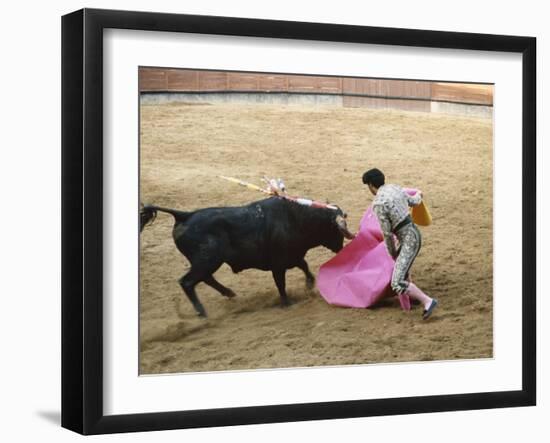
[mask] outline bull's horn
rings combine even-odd
[[[347,227],[347,224],[344,218],[340,215],[339,214],[336,218],[336,223],[343,235],[348,239],[353,239],[355,236],[351,233]]]

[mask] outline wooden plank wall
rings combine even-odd
[[[343,101],[344,106],[349,107],[359,107],[382,108],[394,107],[399,109],[415,111],[430,111],[431,83],[427,82],[398,80],[371,79],[357,78],[344,78],[343,85],[343,90],[344,96]],[[408,99],[396,99],[376,98],[379,97],[405,97]]]
[[[157,68],[140,68],[139,73],[140,92],[225,92],[229,91],[250,92],[273,92],[326,94],[343,95],[344,106],[351,107],[367,106],[384,108],[395,107],[408,110],[430,111],[430,100],[493,106],[493,85],[448,83],[421,81],[357,78],[255,73]]]
[[[492,106],[493,104],[493,85],[466,84],[444,83],[432,83],[432,99],[440,101],[455,101],[469,103],[473,103]]]

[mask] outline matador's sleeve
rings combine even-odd
[[[416,206],[420,204],[422,200],[422,199],[420,191],[417,191],[415,195],[411,196],[408,193],[407,195],[408,206]]]
[[[376,215],[380,225],[383,235],[385,244],[389,255],[394,258],[396,257],[397,253],[391,227],[391,223],[382,205],[373,205],[373,211]]]

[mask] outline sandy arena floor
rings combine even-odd
[[[173,217],[163,213],[141,234],[140,367],[141,374],[222,370],[478,358],[492,356],[492,120],[418,113],[330,107],[289,107],[266,105],[211,105],[167,104],[141,106],[141,201],[186,210],[212,206],[239,205],[263,198],[260,194],[216,178],[219,174],[237,177],[259,184],[262,175],[283,177],[291,194],[338,203],[348,214],[348,224],[353,232],[372,197],[360,181],[363,171],[376,166],[386,173],[387,181],[422,189],[435,223],[422,229],[423,246],[411,273],[418,286],[441,301],[431,320],[422,321],[420,306],[406,314],[393,299],[374,309],[348,309],[329,306],[316,291],[307,291],[302,272],[296,269],[287,272],[287,290],[294,304],[286,309],[280,309],[278,292],[269,272],[250,270],[234,275],[226,264],[215,274],[218,280],[238,293],[234,299],[226,299],[201,282],[196,290],[210,317],[205,320],[198,318],[177,282],[190,266],[177,250],[171,236]],[[305,256],[314,274],[334,253],[318,247]]]

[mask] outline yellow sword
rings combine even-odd
[[[276,194],[275,192],[264,189],[258,186],[251,183],[246,182],[242,180],[231,177],[223,176],[218,176],[218,177],[237,184],[252,190],[256,190],[269,195],[276,195],[284,199],[303,205],[308,206],[321,207],[330,209],[334,210],[338,210],[337,206],[308,199],[301,198],[292,196],[285,194]]]
[[[273,195],[273,193],[256,185],[232,177],[222,176],[218,176],[218,177],[231,182],[236,183],[240,185],[249,189],[255,190],[269,195]]]

